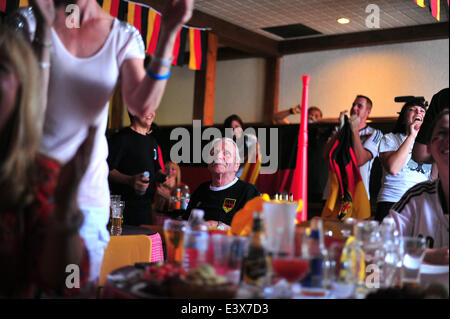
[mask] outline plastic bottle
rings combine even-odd
[[[182,210],[186,210],[188,206],[190,198],[189,186],[185,185],[182,190],[181,194],[181,198],[180,209]]]
[[[394,219],[389,217],[384,218],[380,227],[380,232],[383,244],[383,264],[381,265],[380,280],[382,288],[387,288],[400,285],[401,278],[402,256],[399,233],[396,227]]]
[[[193,269],[202,264],[207,262],[207,254],[209,243],[209,239],[208,228],[205,224],[204,217],[204,211],[199,209],[193,209],[190,215],[184,238],[184,248],[182,266],[186,271]]]
[[[176,210],[180,210],[181,208],[181,188],[177,188],[176,191],[175,201],[174,205],[174,209]]]
[[[248,251],[242,262],[242,281],[248,284],[262,287],[265,285],[270,265],[269,258],[265,246],[265,235],[263,221],[257,212],[254,212],[252,231],[249,237],[249,244]]]
[[[308,253],[310,260],[310,270],[307,276],[302,281],[302,292],[304,295],[325,296],[325,290],[323,281],[324,273],[324,263],[327,253],[324,243],[322,220],[314,219],[311,222],[311,229],[309,234],[307,248],[308,246]]]
[[[141,179],[144,178],[150,178],[150,173],[147,171],[143,172],[141,175]],[[146,190],[136,190],[136,194],[141,195],[139,196],[143,196],[146,192]]]

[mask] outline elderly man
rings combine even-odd
[[[381,131],[368,126],[366,122],[371,112],[372,106],[372,102],[370,98],[362,95],[358,95],[353,102],[350,112],[350,121],[353,133],[352,138],[356,161],[363,181],[364,183],[369,200],[370,200],[370,194],[369,190],[370,182],[370,176],[372,167],[374,160],[378,155],[378,148],[383,135]],[[334,134],[329,140],[325,146],[323,152],[323,157],[327,159],[338,134]],[[328,197],[330,188],[328,183],[324,191],[324,200]],[[347,111],[340,112],[340,120],[342,121],[344,116]]]
[[[208,227],[212,228],[215,227],[227,230],[231,224],[234,214],[242,208],[246,202],[261,194],[253,185],[238,179],[236,175],[240,165],[240,159],[238,147],[232,139],[226,138],[221,138],[213,141],[211,145],[210,156],[208,167],[211,177],[211,181],[203,183],[196,189],[191,198],[187,211],[188,216],[193,208],[198,208],[204,210]]]

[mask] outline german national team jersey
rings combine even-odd
[[[187,212],[188,216],[191,210],[191,209],[198,208],[205,211],[205,220],[215,220],[220,221],[230,226],[235,213],[245,206],[246,202],[260,194],[254,185],[248,183],[241,180],[235,179],[235,181],[229,186],[223,189],[211,187],[211,183],[207,182],[200,185],[193,194],[190,200]]]
[[[360,173],[365,186],[366,190],[369,200],[370,200],[370,190],[369,192],[371,170],[374,162],[375,158],[378,157],[379,151],[379,147],[383,134],[380,130],[373,128],[369,126],[364,127],[366,128],[360,130],[359,133],[360,139],[364,149],[370,152],[372,156],[370,160],[363,165],[359,166]]]
[[[389,216],[393,217],[399,230],[401,236],[422,237],[426,238],[428,248],[440,248],[449,245],[449,217],[447,208],[442,189],[438,181],[428,181],[416,185],[408,190],[403,196],[400,201],[395,204],[392,208]]]

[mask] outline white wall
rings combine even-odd
[[[401,105],[394,102],[394,96],[405,95],[424,96],[429,102],[434,93],[449,85],[449,40],[439,40],[317,52],[289,55],[282,58],[281,63],[279,109],[284,109],[301,102],[302,87],[300,75],[307,74],[311,75],[310,92],[310,105],[318,105],[323,111],[325,117],[336,117],[341,110],[348,109],[356,94],[368,95],[374,102],[372,117],[395,116]],[[233,113],[239,114],[245,122],[261,122],[263,118],[262,110],[263,106],[265,64],[263,59],[256,58],[217,62],[214,122],[219,125],[229,115]],[[194,80],[194,72],[185,67],[175,67],[158,111],[156,122],[161,125],[171,125],[192,124]],[[294,118],[289,118],[293,122],[299,121]]]
[[[359,48],[317,52],[285,56],[282,60],[281,66],[280,97],[280,110],[301,102],[302,87],[300,75],[307,74],[311,75],[310,92],[310,105],[318,105],[322,110],[325,117],[337,117],[341,110],[349,109],[354,98],[358,94],[363,94],[371,98],[374,104],[371,115],[376,117],[389,116],[396,116],[402,105],[394,102],[394,96],[407,95],[424,96],[429,102],[433,94],[445,87],[449,87],[449,40],[442,40],[428,41]]]

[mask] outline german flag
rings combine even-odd
[[[188,31],[188,29],[184,27],[182,27],[179,32],[176,39],[174,46],[173,53],[173,59],[172,63],[173,65],[182,66],[184,65],[185,58],[185,50]]]
[[[19,0],[0,0],[0,12],[4,12],[7,15],[15,11],[19,6]]]
[[[148,10],[147,29],[147,33],[146,37],[147,51],[148,54],[153,55],[155,51],[159,36],[160,27],[161,23],[161,16],[156,12],[152,10]]]
[[[436,20],[440,21],[441,16],[440,13],[440,0],[430,0],[431,10],[431,12],[433,16]]]
[[[119,8],[121,4],[122,1],[118,0],[97,0],[100,6],[101,5],[104,10],[112,16],[118,18]]]
[[[142,34],[142,6],[138,5],[134,4],[136,3],[129,2],[128,4],[127,21],[129,24],[134,26]]]
[[[426,0],[414,0],[417,5],[419,5],[419,6],[424,8],[425,7],[425,3],[423,2]]]
[[[259,175],[260,170],[261,166],[261,156],[259,152],[259,144],[257,143],[256,142],[255,149],[256,154],[252,154],[248,157],[247,161],[244,165],[243,171],[240,177],[240,179],[254,185],[256,182]]]
[[[189,69],[196,70],[204,70],[206,67],[206,61],[207,45],[208,41],[207,38],[208,34],[207,31],[198,29],[190,28],[189,30],[190,52]]]
[[[344,126],[330,152],[329,159],[329,179],[331,191],[322,212],[322,218],[343,220],[348,218],[365,219],[369,218],[371,214],[370,204],[360,172],[358,167],[353,149],[352,132],[347,115]]]

